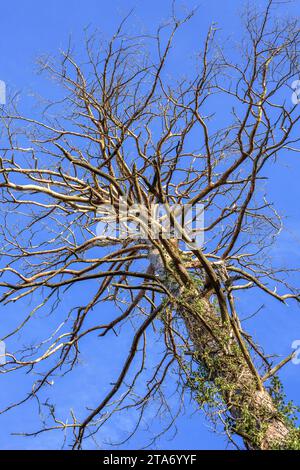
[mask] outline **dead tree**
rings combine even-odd
[[[270,363],[260,347],[246,332],[238,311],[237,297],[260,290],[269,298],[276,298],[284,308],[287,300],[299,302],[300,292],[287,284],[283,272],[269,265],[265,254],[281,227],[280,217],[261,189],[266,170],[287,152],[298,152],[300,138],[295,129],[300,120],[299,107],[291,102],[289,86],[299,72],[300,30],[296,20],[277,21],[273,17],[271,0],[262,14],[250,10],[245,16],[245,39],[238,57],[232,59],[217,45],[215,28],[209,30],[193,76],[181,81],[169,80],[165,68],[177,30],[189,20],[175,17],[152,38],[127,37],[123,32],[123,22],[109,43],[100,47],[95,36],[86,41],[87,60],[79,66],[69,49],[63,54],[61,64],[48,60],[40,64],[62,87],[64,98],[48,107],[39,120],[21,115],[14,102],[2,110],[0,183],[3,212],[1,255],[2,259],[1,275],[2,305],[19,302],[35,293],[38,301],[28,312],[20,312],[20,324],[5,337],[19,334],[40,309],[65,311],[63,296],[66,289],[74,289],[78,298],[87,282],[96,291],[86,304],[66,313],[63,330],[56,328],[50,337],[22,352],[10,352],[2,372],[39,370],[40,364],[51,364],[47,372],[40,376],[22,402],[8,405],[3,412],[35,397],[49,384],[53,375],[74,368],[78,359],[82,339],[97,334],[100,340],[134,319],[135,328],[130,349],[118,376],[107,393],[82,421],[73,413],[73,422],[63,422],[51,407],[52,423],[33,434],[51,429],[72,430],[74,434],[73,448],[81,448],[86,437],[93,436],[110,417],[120,410],[135,408],[140,411],[136,430],[146,408],[154,397],[167,407],[163,387],[171,369],[177,371],[179,395],[187,392],[213,417],[218,416],[230,441],[239,434],[248,449],[300,449],[299,432],[276,398],[277,372],[291,357],[276,365]],[[173,206],[202,204],[205,210],[204,245],[196,247],[183,226],[179,236],[166,237],[162,223],[157,237],[134,209],[128,219],[143,226],[142,234],[122,237],[106,232],[112,220],[107,206],[118,209],[125,199],[132,210],[138,203],[151,220],[153,204],[163,204],[171,222],[176,228],[176,215],[172,210]],[[136,385],[145,372],[144,365],[148,352],[146,337],[153,328],[162,337],[164,351],[151,376],[144,380],[145,392],[142,396]],[[107,322],[92,314],[106,304],[115,305],[115,315]],[[146,53],[146,44],[152,41],[156,44],[156,57]],[[227,110],[215,108],[222,98]],[[103,232],[95,231],[96,223],[102,223]],[[222,113],[224,123],[219,127],[218,113]],[[277,291],[268,286],[270,281],[278,286]]]

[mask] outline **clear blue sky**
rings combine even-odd
[[[33,94],[51,95],[51,84],[35,74],[35,59],[42,54],[55,54],[67,44],[70,34],[74,44],[80,44],[83,37],[83,29],[88,26],[93,30],[98,28],[107,38],[131,8],[136,7],[130,23],[133,32],[150,32],[169,15],[171,2],[164,0],[118,0],[114,1],[90,0],[52,0],[47,2],[13,0],[1,3],[0,79],[5,81],[10,91],[19,90],[22,94],[22,103],[29,115],[34,104]],[[284,156],[273,171],[272,182],[268,185],[271,198],[286,218],[284,231],[272,253],[275,259],[288,265],[299,266],[300,256],[299,244],[300,238],[299,206],[300,194],[298,157]],[[190,64],[189,60],[200,47],[203,35],[212,22],[216,22],[221,29],[222,38],[231,37],[238,40],[240,27],[239,13],[243,2],[235,0],[205,0],[177,2],[189,8],[199,5],[198,12],[187,28],[178,34],[176,61],[171,62],[172,71],[177,74]],[[56,394],[59,412],[63,415],[72,406],[76,407],[81,403],[90,404],[90,397],[103,396],[112,372],[120,366],[116,351],[116,361],[112,364],[104,343],[102,351],[91,354],[92,344],[83,346],[83,359],[77,375],[57,382]],[[246,315],[265,303],[265,307],[258,320],[251,324],[251,330],[268,351],[286,355],[290,353],[292,340],[300,339],[300,309],[293,304],[285,308],[258,295],[241,301],[240,307]],[[36,439],[11,436],[10,432],[31,431],[39,428],[39,416],[31,404],[0,417],[0,449],[50,449],[59,447],[62,437],[57,434],[42,435]],[[158,447],[168,449],[224,449],[224,438],[209,431],[207,422],[200,413],[193,414],[194,408],[187,404],[187,412],[177,423],[178,431],[173,439],[171,434],[161,438]],[[0,378],[0,408],[11,398],[20,398],[30,383],[29,377],[18,375]],[[299,402],[300,378],[300,366],[288,365],[281,376],[285,383],[289,398]],[[130,423],[130,415],[117,420],[103,431],[101,436],[104,440],[121,438]],[[129,447],[138,448],[147,442],[147,433],[141,433],[131,440]],[[1,330],[8,314],[15,315],[19,313],[12,308],[4,310],[2,306],[0,311],[1,319]],[[299,11],[300,0],[297,0],[288,6],[289,11],[295,14]],[[120,349],[126,349],[128,339],[124,338]],[[89,295],[85,292],[78,292],[78,296]],[[39,321],[35,325],[38,334]],[[264,4],[257,0],[251,3]]]

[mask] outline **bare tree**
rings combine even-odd
[[[81,340],[96,334],[100,339],[117,331],[133,332],[130,348],[118,376],[109,390],[82,421],[72,412],[73,422],[63,422],[50,405],[51,422],[33,435],[52,429],[73,430],[73,449],[81,448],[85,438],[92,436],[118,411],[135,408],[139,414],[135,432],[151,399],[160,400],[160,409],[169,409],[163,388],[171,370],[177,373],[178,404],[188,392],[213,420],[219,418],[231,443],[238,434],[248,449],[300,449],[299,432],[278,395],[277,371],[293,357],[274,365],[246,331],[239,315],[238,298],[243,293],[250,297],[257,289],[284,305],[289,298],[299,303],[300,291],[286,284],[286,271],[273,267],[266,255],[282,225],[279,215],[262,190],[265,168],[275,163],[283,151],[298,152],[300,138],[294,131],[300,119],[299,108],[291,102],[288,87],[299,72],[300,31],[297,20],[275,20],[270,0],[264,12],[247,11],[244,18],[245,38],[238,57],[233,58],[217,46],[214,27],[210,29],[198,58],[194,77],[175,82],[164,71],[176,32],[192,16],[179,20],[174,13],[170,22],[159,29],[153,38],[129,37],[123,32],[124,21],[108,44],[100,47],[95,36],[86,40],[87,60],[80,66],[69,49],[64,53],[60,64],[48,59],[40,65],[63,86],[63,99],[48,106],[39,120],[21,115],[14,104],[2,111],[2,133],[0,183],[3,208],[1,288],[3,305],[20,302],[36,293],[37,304],[21,315],[20,323],[4,340],[19,333],[40,309],[65,311],[65,321],[40,343],[8,355],[8,362],[0,371],[6,373],[22,369],[39,373],[30,393],[19,403],[10,404],[3,412],[38,396],[54,375],[73,369],[78,361]],[[194,246],[185,228],[180,229],[180,237],[166,237],[162,229],[156,238],[145,223],[143,235],[120,237],[94,231],[97,223],[109,226],[111,219],[107,206],[117,208],[125,198],[131,208],[141,204],[152,221],[152,204],[163,203],[173,226],[178,229],[172,206],[203,204],[205,211],[204,246]],[[144,370],[149,354],[146,337],[154,332],[163,342],[164,350],[149,377]],[[87,282],[95,292],[86,304],[68,312],[63,300],[66,290],[73,289],[78,299]],[[221,128],[215,115],[216,102],[223,97],[227,107]],[[115,305],[115,315],[106,321],[104,305]],[[156,57],[146,51],[147,42],[156,43]],[[129,220],[143,222],[133,210]],[[50,364],[46,370],[40,371],[41,364]],[[279,286],[275,291],[270,286],[270,282]],[[177,416],[173,412],[170,426]]]

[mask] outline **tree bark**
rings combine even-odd
[[[234,432],[242,437],[247,448],[251,449],[268,450],[274,448],[285,448],[290,431],[288,427],[283,421],[270,395],[266,389],[258,390],[256,379],[241,352],[230,326],[223,324],[215,308],[207,298],[203,297],[196,298],[183,291],[182,295],[189,308],[180,307],[180,313],[184,320],[198,360],[205,366],[209,380],[218,385],[219,392],[232,419],[232,428]]]
[[[175,310],[184,321],[189,337],[192,342],[196,360],[205,368],[207,381],[214,384],[230,418],[230,427],[233,433],[242,437],[247,449],[254,450],[286,449],[289,437],[290,429],[282,418],[269,392],[262,384],[258,385],[257,377],[249,365],[250,355],[246,347],[244,355],[235,333],[235,329],[231,323],[225,323],[217,309],[208,296],[195,286],[178,286],[167,271],[159,253],[156,249],[150,251],[150,258],[153,269],[174,296]]]

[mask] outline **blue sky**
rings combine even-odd
[[[135,32],[150,32],[169,15],[171,2],[163,0],[118,0],[109,2],[100,0],[72,0],[41,2],[37,0],[12,0],[1,4],[0,79],[5,81],[10,92],[20,91],[23,109],[28,113],[35,112],[34,95],[51,95],[51,84],[36,73],[36,58],[42,54],[55,54],[67,45],[70,35],[74,44],[81,44],[84,28],[97,29],[107,38],[129,10],[134,7],[129,29]],[[272,179],[268,187],[270,198],[285,217],[285,228],[271,254],[276,261],[288,265],[299,266],[300,256],[300,230],[299,213],[300,187],[297,178],[300,167],[297,156],[286,155],[272,171]],[[229,38],[239,41],[241,1],[204,0],[177,2],[189,8],[199,7],[197,13],[188,26],[179,33],[176,46],[177,56],[169,65],[171,73],[183,73],[202,43],[203,36],[210,24],[215,21],[221,29],[220,34],[223,39]],[[128,338],[124,337],[113,364],[104,344],[102,350],[94,355],[90,351],[92,344],[84,344],[82,361],[77,374],[57,382],[58,410],[64,415],[70,407],[84,403],[88,405],[93,396],[103,396],[105,387],[114,370],[118,370],[121,354],[128,345]],[[263,304],[264,308],[258,320],[251,324],[250,330],[268,351],[275,351],[283,356],[291,353],[291,342],[300,338],[299,308],[292,303],[284,307],[258,294],[240,302],[240,309],[247,315]],[[58,448],[62,438],[56,433],[42,435],[35,439],[11,436],[11,432],[31,431],[39,428],[39,417],[31,403],[0,417],[0,449]],[[159,448],[172,449],[224,449],[224,438],[211,432],[203,416],[195,412],[193,406],[187,404],[187,413],[177,421],[178,432],[171,441],[172,433],[160,439]],[[9,398],[20,397],[30,385],[30,377],[17,374],[9,377],[0,376],[0,407]],[[289,398],[299,402],[300,378],[300,366],[289,364],[281,374]],[[122,416],[102,432],[99,440],[120,439],[131,422],[131,416]],[[147,442],[147,432],[142,432],[131,440],[129,447],[138,449]],[[295,14],[299,11],[300,0],[296,0],[284,8]],[[0,310],[2,324],[6,321],[7,315],[18,315],[16,310]],[[38,336],[39,321],[34,325]],[[77,294],[83,297],[89,293],[85,291]],[[265,2],[255,1],[258,6]],[[299,277],[295,277],[294,281],[299,283]]]

